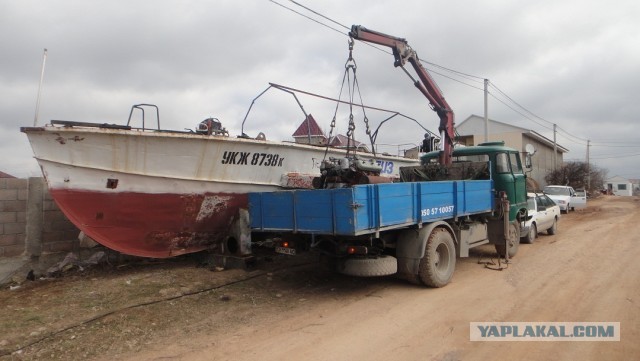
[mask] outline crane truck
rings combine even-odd
[[[275,252],[293,255],[306,250],[316,249],[333,259],[339,272],[355,276],[373,276],[396,275],[409,281],[431,287],[443,287],[452,280],[457,257],[468,257],[470,248],[493,243],[498,254],[507,259],[516,255],[520,237],[520,229],[527,215],[526,182],[519,151],[505,146],[503,142],[484,143],[476,146],[454,148],[454,114],[438,87],[406,40],[354,25],[349,34],[354,39],[389,47],[393,53],[395,67],[400,67],[409,76],[440,118],[440,136],[439,149],[422,155],[420,166],[402,167],[399,182],[390,183],[337,186],[321,189],[249,193],[249,211],[252,231],[276,235]],[[414,78],[405,67],[408,62],[419,77]],[[347,167],[358,167],[359,162],[339,162]]]

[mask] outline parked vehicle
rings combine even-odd
[[[560,207],[550,198],[546,194],[527,193],[528,215],[528,219],[521,231],[522,242],[532,244],[535,240],[539,232],[545,231],[550,235],[556,234],[557,228],[557,223],[560,217]]]
[[[276,252],[292,255],[304,250],[315,249],[335,260],[338,272],[355,276],[381,276],[394,274],[410,281],[432,287],[444,287],[452,278],[457,257],[468,257],[470,248],[493,243],[498,254],[508,259],[516,254],[521,234],[520,228],[527,217],[526,200],[526,177],[523,171],[519,150],[505,147],[503,142],[482,143],[476,146],[453,148],[454,130],[453,113],[434,81],[422,66],[416,54],[403,39],[354,26],[350,34],[352,38],[393,48],[396,67],[410,63],[420,78],[414,85],[428,98],[431,107],[440,117],[441,150],[429,152],[422,157],[420,166],[400,168],[400,182],[379,184],[350,184],[343,179],[358,169],[351,169],[349,158],[323,160],[321,170],[323,175],[319,182],[323,189],[249,193],[249,209],[252,231],[281,236],[275,245]]]
[[[572,203],[572,210],[581,209],[586,208],[588,195],[586,191],[584,190],[579,189],[575,191],[575,199]]]
[[[543,192],[557,204],[559,205],[561,211],[568,213],[569,211],[586,207],[586,195],[582,195],[578,196],[573,188],[569,186],[550,185],[543,188]]]

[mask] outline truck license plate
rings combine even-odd
[[[277,246],[279,247],[275,247],[276,254],[277,253],[289,255],[294,255],[296,254],[296,250],[292,248],[281,247]]]

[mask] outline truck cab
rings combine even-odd
[[[504,192],[509,202],[510,206],[509,220],[513,222],[526,215],[527,211],[526,176],[523,170],[522,162],[520,158],[520,153],[515,149],[505,146],[504,142],[487,142],[474,146],[454,148],[452,158],[452,164],[461,164],[475,162],[488,162],[489,166],[489,178],[493,179],[495,191],[497,196]],[[421,162],[423,166],[438,163],[439,151],[434,151],[426,154],[421,157]]]

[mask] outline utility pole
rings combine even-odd
[[[484,119],[485,123],[484,136],[484,141],[487,142],[489,141],[489,135],[488,137],[489,132],[488,111],[488,85],[489,81],[488,79],[484,79]]]
[[[554,122],[553,127],[553,138],[554,148],[553,165],[553,169],[556,170],[557,170],[557,151],[556,132],[556,128],[557,126]]]
[[[587,167],[587,191],[591,190],[590,189],[590,140],[587,140],[587,151],[586,155]]]

